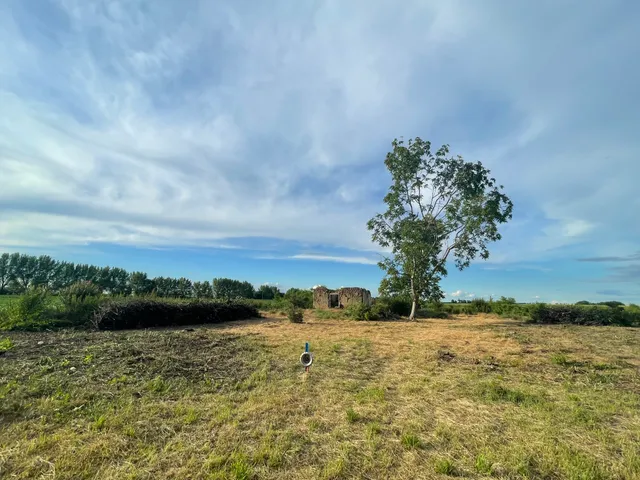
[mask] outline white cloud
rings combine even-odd
[[[470,299],[475,297],[476,295],[474,293],[470,293],[466,295],[467,296],[465,297]]]
[[[400,11],[393,3],[339,2],[278,2],[246,8],[240,3],[196,1],[187,10],[170,1],[153,2],[153,9],[118,0],[101,9],[79,0],[62,0],[60,15],[39,19],[42,12],[31,1],[0,7],[0,42],[13,48],[0,50],[0,245],[30,246],[97,243],[226,246],[230,237],[268,237],[366,250],[372,248],[365,223],[378,209],[389,179],[382,174],[382,161],[393,136],[429,136],[436,144],[446,142],[469,160],[483,160],[516,201],[516,216],[492,250],[492,262],[533,261],[567,253],[563,248],[580,245],[593,255],[624,254],[640,235],[640,223],[628,221],[628,212],[640,210],[636,179],[640,176],[640,144],[632,127],[640,123],[637,92],[640,70],[626,60],[635,54],[637,18],[615,2],[587,2],[584,6],[516,4],[505,7],[504,2],[406,2]],[[317,260],[374,264],[369,257],[318,256]],[[47,38],[38,22],[47,21]]]
[[[344,263],[362,264],[369,265],[377,265],[377,261],[369,258],[363,257],[336,256],[326,255],[303,254],[298,254],[287,257],[291,259],[303,260],[324,261]]]
[[[456,298],[461,296],[464,292],[462,290],[458,290],[456,291],[451,293],[450,296]]]

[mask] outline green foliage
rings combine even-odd
[[[438,319],[448,318],[448,314],[445,309],[444,305],[440,302],[429,302],[426,306],[426,308],[422,308],[418,311],[417,316],[421,318],[440,318]]]
[[[268,284],[263,284],[256,290],[255,295],[255,299],[267,300],[271,300],[282,295],[277,286],[267,285]]]
[[[308,309],[313,307],[313,292],[309,290],[295,288],[291,288],[285,293],[284,298],[287,302],[294,304],[296,307],[301,308]]]
[[[483,454],[479,454],[476,458],[475,463],[475,468],[477,472],[481,474],[488,475],[492,472],[493,463]]]
[[[291,323],[303,323],[304,319],[304,315],[302,310],[293,303],[289,303],[287,310],[287,317]]]
[[[255,297],[255,290],[252,284],[246,281],[242,281],[225,278],[214,278],[212,283],[213,295],[215,299],[224,300],[233,300],[242,298],[251,299]]]
[[[154,290],[154,284],[152,280],[148,278],[147,273],[137,271],[133,272],[129,275],[129,284],[131,291],[131,293],[137,296],[141,296],[149,294]]]
[[[6,338],[0,338],[0,354],[3,354],[8,351],[15,347],[14,346],[14,345],[10,338],[4,337]]]
[[[200,299],[204,299],[213,298],[213,290],[210,281],[197,281],[193,283],[193,297]]]
[[[410,296],[403,296],[387,297],[383,296],[376,299],[375,305],[381,305],[393,315],[403,316],[407,316],[410,314],[412,302]]]
[[[16,300],[10,302],[6,308],[0,311],[0,329],[5,330],[38,330],[46,327],[51,318],[52,313],[49,302],[49,294],[44,288],[30,288],[21,296]]]
[[[93,326],[98,329],[111,330],[204,324],[218,323],[260,317],[255,306],[239,302],[185,301],[176,301],[145,299],[137,299],[115,300],[102,304],[97,311],[93,319]]]
[[[588,301],[584,300],[580,301],[579,301],[574,304],[578,305],[588,305],[592,304]]]
[[[561,353],[556,353],[551,356],[551,362],[554,364],[564,366],[568,365],[571,363],[566,355]]]
[[[376,320],[372,312],[372,307],[369,306],[362,303],[356,303],[348,306],[345,310],[347,316],[352,319],[360,321],[369,320]]]
[[[447,459],[437,459],[435,465],[435,472],[440,474],[447,475],[453,475],[455,472],[455,467],[451,460]]]
[[[624,303],[623,303],[619,301],[606,301],[604,302],[599,302],[598,305],[602,305],[607,306],[612,308],[623,307],[624,307]]]
[[[422,443],[419,437],[412,433],[404,433],[401,438],[401,442],[404,447],[411,449],[415,449],[422,448]]]
[[[394,318],[395,316],[390,307],[390,306],[382,302],[375,302],[370,308],[370,313],[371,319],[378,320],[385,320]]]
[[[195,283],[186,278],[157,277],[150,280],[146,273],[137,271],[130,273],[121,268],[108,266],[104,267],[55,260],[45,254],[38,257],[17,253],[10,254],[5,253],[0,256],[0,295],[9,293],[18,294],[35,287],[42,287],[53,293],[62,293],[71,286],[80,282],[90,282],[98,287],[101,292],[115,296],[146,296],[151,295],[159,297],[188,299],[193,298],[205,299],[214,298],[228,300],[243,298],[250,299],[256,296],[255,288],[249,282],[230,279],[217,279],[214,285],[207,281]],[[281,293],[274,287],[270,287],[264,298],[273,298]]]
[[[82,281],[74,284],[60,292],[60,298],[65,305],[72,300],[84,300],[93,297],[100,297],[102,293],[101,289],[96,284],[89,281]]]
[[[155,294],[159,297],[184,298],[191,298],[193,295],[193,286],[191,281],[183,277],[178,279],[169,277],[157,277],[152,280],[154,287]]]
[[[476,298],[478,299],[473,299],[470,305],[471,311],[474,313],[491,313],[493,307],[486,300],[481,298]]]
[[[530,319],[532,323],[553,324],[562,324],[560,323],[587,325],[620,325],[627,326],[640,325],[640,313],[620,308],[609,308],[589,307],[566,305],[550,305],[540,304],[532,307]]]
[[[540,398],[534,395],[518,390],[509,388],[494,380],[479,385],[478,390],[480,396],[488,401],[499,402],[510,402],[518,404],[525,404],[529,405],[539,403]]]
[[[514,314],[516,315],[521,313],[521,309],[519,305],[517,305],[514,298],[507,298],[503,296],[497,301],[489,302],[488,305],[490,311],[499,315],[510,315]],[[487,311],[482,313],[488,313]]]
[[[346,418],[349,423],[356,423],[361,418],[360,414],[356,412],[353,408],[349,408],[346,412]]]
[[[387,205],[387,212],[377,215],[368,222],[368,227],[372,232],[372,239],[381,246],[392,250],[392,255],[378,264],[387,274],[380,287],[382,295],[402,294],[410,295],[413,302],[412,317],[420,300],[438,300],[444,297],[439,285],[441,278],[447,275],[446,262],[450,254],[454,257],[456,267],[462,270],[478,255],[485,260],[489,256],[488,243],[499,240],[498,224],[507,222],[512,216],[512,203],[481,163],[466,162],[460,157],[448,157],[450,148],[446,145],[432,154],[430,143],[417,138],[408,142],[393,140],[393,151],[387,154],[385,165],[391,174],[393,182],[384,200]]]
[[[61,291],[59,297],[62,303],[64,320],[75,326],[88,325],[94,313],[98,308],[102,294],[100,287],[91,282],[84,281],[76,283]]]

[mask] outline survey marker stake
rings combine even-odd
[[[313,356],[311,352],[309,350],[309,344],[307,341],[305,344],[305,349],[303,353],[301,354],[300,359],[301,364],[305,367],[305,372],[309,372],[309,369],[313,362]]]

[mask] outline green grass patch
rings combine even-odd
[[[479,384],[478,393],[483,399],[494,402],[509,402],[520,405],[533,405],[541,403],[542,399],[537,395],[531,394],[521,390],[509,388],[497,380],[494,380]]]
[[[404,433],[401,437],[401,442],[403,446],[409,449],[418,449],[423,447],[423,444],[420,438],[416,435],[412,433]]]
[[[1,337],[0,338],[0,354],[3,354],[8,351],[14,348],[14,344],[10,338],[6,337],[5,338]]]

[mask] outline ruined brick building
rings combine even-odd
[[[372,299],[370,291],[359,287],[344,287],[337,290],[331,290],[322,286],[314,289],[313,300],[313,304],[314,308],[339,308],[361,303],[367,305],[371,305]]]

